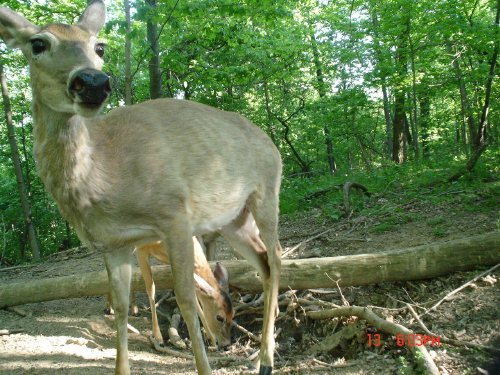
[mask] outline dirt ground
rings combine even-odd
[[[115,340],[113,317],[104,315],[105,297],[88,297],[24,305],[13,309],[0,310],[0,330],[10,330],[10,334],[0,335],[0,374],[111,374],[114,368]],[[290,217],[281,217],[280,236],[285,250],[329,228],[335,229],[301,246],[290,255],[303,258],[368,253],[414,246],[439,241],[445,241],[498,230],[498,207],[487,210],[468,210],[461,206],[458,198],[438,205],[431,202],[417,201],[402,207],[402,213],[412,213],[385,232],[372,230],[383,220],[378,216],[354,216],[334,222],[327,220],[318,209]],[[313,320],[306,318],[300,309],[283,306],[276,327],[281,331],[277,337],[278,349],[275,366],[277,374],[404,374],[423,373],[414,355],[407,346],[397,347],[395,338],[380,331],[381,345],[368,345],[368,334],[375,333],[373,328],[355,319]],[[375,313],[418,332],[423,332],[406,307],[409,302],[419,314],[448,293],[487,269],[487,267],[473,271],[453,274],[430,280],[380,284],[369,286],[338,289],[296,291],[290,295],[315,301],[320,300],[342,305],[345,298],[350,305],[370,306]],[[432,332],[462,341],[500,348],[500,268],[460,292],[422,319]],[[129,348],[132,374],[195,374],[193,360],[157,353],[150,345],[147,337],[151,331],[146,293],[139,293],[140,314],[129,321],[140,333],[129,333]],[[0,284],[103,270],[103,262],[98,254],[80,248],[62,253],[39,265],[4,270],[0,269]],[[428,348],[442,374],[483,374],[494,356],[487,351],[443,344]],[[227,352],[210,352],[209,357],[215,374],[244,374],[252,372],[248,358],[259,347],[244,334],[235,331],[235,342]],[[242,313],[235,318],[239,324],[258,335],[261,328],[261,314],[246,310],[236,294],[232,297]],[[343,339],[337,347],[326,352],[309,353],[309,348],[328,339],[348,326],[356,327],[351,339]],[[220,239],[218,257],[222,260],[233,257]],[[170,314],[175,305],[171,300],[159,307],[166,314]],[[373,205],[388,205],[387,198],[374,198]]]

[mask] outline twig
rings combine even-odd
[[[38,266],[41,264],[36,263],[34,264],[30,264],[22,265],[7,267],[0,268],[0,272],[17,270],[20,269],[29,268],[33,268]]]
[[[140,331],[130,324],[128,322],[127,327],[129,331],[134,333],[136,334],[140,334]]]
[[[0,336],[15,334],[23,333],[26,331],[23,329],[0,329]]]
[[[195,359],[194,358],[191,354],[181,352],[164,346],[161,346],[156,339],[155,339],[151,336],[149,336],[149,339],[152,344],[153,345],[155,350],[159,352],[168,354],[174,356],[191,360]]]
[[[170,326],[168,330],[168,334],[170,343],[176,347],[180,349],[186,349],[186,343],[183,341],[178,332],[178,328],[180,321],[180,315],[178,314],[173,314],[171,319],[170,322]]]
[[[247,360],[252,361],[256,359],[260,353],[260,348],[253,353],[247,357]],[[280,333],[281,333],[282,329],[280,328],[275,332],[274,336],[275,340]],[[279,358],[279,352],[276,351],[276,347],[275,349],[274,352]]]
[[[337,293],[335,289],[306,289],[310,292],[314,294],[318,294],[325,295]]]
[[[6,310],[13,313],[17,314],[22,317],[25,317],[31,315],[31,313],[28,313],[24,310],[16,306],[11,306],[4,309]]]
[[[409,310],[412,315],[413,316],[424,331],[425,332],[430,335],[433,335],[421,319],[411,305],[407,303],[406,305],[408,310]]]
[[[407,304],[407,307],[410,312],[424,331],[426,333],[431,336],[440,338],[440,342],[455,346],[462,347],[472,347],[478,349],[495,353],[500,353],[500,349],[471,342],[467,342],[459,340],[452,339],[441,335],[438,335],[430,331],[420,318],[416,312],[411,305]]]
[[[296,301],[302,305],[309,305],[318,306],[331,309],[332,308],[336,308],[341,307],[333,303],[317,299],[311,301],[304,298],[298,298]]]
[[[335,227],[334,228],[330,228],[304,240],[291,248],[283,252],[282,257],[282,258],[286,258],[287,257],[292,253],[305,244],[322,236],[330,232],[335,230],[339,230],[339,228]],[[357,229],[357,226],[353,226],[346,234],[345,232],[344,236],[351,233],[356,229]]]
[[[428,314],[432,311],[436,310],[436,308],[452,296],[464,289],[483,276],[492,272],[499,267],[500,267],[500,263],[498,263],[498,264],[483,272],[467,282],[458,288],[449,293],[440,300],[430,308],[424,312],[421,316]]]
[[[166,293],[155,303],[155,307],[158,308],[163,302],[171,297],[171,293]]]
[[[245,328],[241,326],[237,323],[234,321],[233,320],[232,325],[241,332],[248,336],[250,339],[258,343],[261,343],[261,339]]]
[[[341,368],[346,367],[353,366],[358,364],[358,361],[354,361],[346,362],[345,360],[341,361],[335,361],[337,362],[333,364],[321,361],[315,358],[311,358],[311,362],[318,365],[331,368]]]
[[[75,247],[77,248],[72,248],[65,250],[56,252],[51,254],[47,256],[47,260],[48,259],[61,256],[66,254],[75,252],[76,253],[82,250],[82,247]],[[93,253],[91,250],[88,254],[84,254],[87,256],[88,255],[92,255]]]

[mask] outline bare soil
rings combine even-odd
[[[361,216],[356,214],[334,222],[327,219],[319,207],[296,216],[282,216],[280,234],[284,250],[330,228],[334,230],[305,243],[288,256],[300,258],[356,254],[410,247],[432,242],[450,240],[499,229],[498,207],[481,208],[482,203],[492,197],[479,194],[461,205],[460,193],[440,203],[430,200],[399,203],[398,197],[373,197],[368,204],[381,207],[400,207],[391,214]],[[114,317],[103,314],[105,297],[89,297],[30,304],[0,311],[0,330],[10,330],[10,334],[0,335],[0,374],[111,374],[114,368],[115,342]],[[374,328],[352,318],[315,321],[306,318],[301,309],[284,305],[277,323],[278,345],[275,367],[278,374],[405,374],[423,373],[419,363],[407,346],[398,347],[395,338],[382,332],[380,346],[368,345],[368,334],[375,334]],[[484,271],[487,267],[471,272],[453,274],[430,280],[381,284],[369,286],[344,288],[340,291],[333,285],[331,290],[310,290],[289,292],[286,296],[362,306],[370,306],[378,314],[417,332],[423,332],[405,306],[409,302],[419,314],[448,293]],[[498,269],[447,300],[435,311],[424,316],[423,321],[433,333],[460,340],[500,348],[500,273]],[[151,346],[147,338],[151,331],[147,295],[139,293],[140,315],[130,317],[130,324],[140,332],[129,334],[129,350],[132,374],[196,374],[192,360],[156,352]],[[100,255],[79,247],[53,256],[42,264],[0,271],[0,283],[9,283],[102,270],[103,264]],[[486,351],[442,344],[428,348],[442,374],[484,374],[494,355]],[[208,353],[215,374],[244,374],[252,372],[248,358],[259,347],[241,332],[235,332],[235,342],[228,351]],[[261,315],[249,309],[239,300],[244,297],[235,294],[233,298],[240,313],[236,319],[239,324],[258,335],[261,328]],[[309,348],[356,323],[355,333],[351,338],[342,340],[337,347],[327,352],[308,353]],[[218,257],[223,260],[234,256],[220,239]],[[170,299],[159,307],[166,315],[171,314],[176,305]],[[384,228],[383,222],[391,224]]]

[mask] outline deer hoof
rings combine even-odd
[[[270,366],[262,366],[262,365],[260,366],[259,375],[271,375],[272,373],[272,367]]]

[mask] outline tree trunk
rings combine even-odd
[[[33,221],[32,218],[31,206],[28,197],[28,193],[23,175],[19,152],[15,136],[15,130],[12,121],[12,116],[10,99],[8,91],[6,78],[4,74],[3,64],[0,59],[0,79],[3,99],[8,133],[8,137],[11,149],[11,154],[20,198],[26,226],[25,224],[29,245],[33,256],[36,261],[41,260],[40,252]]]
[[[392,154],[392,141],[391,143],[392,125],[390,107],[389,97],[387,93],[387,85],[384,76],[382,79],[382,85],[383,103],[385,123],[386,145],[386,154],[388,159]]]
[[[495,40],[493,53],[490,62],[490,67],[488,76],[486,81],[485,90],[485,98],[483,107],[481,112],[481,116],[476,137],[474,140],[474,149],[480,149],[486,142],[486,122],[489,110],[490,101],[492,85],[495,74],[500,45],[499,36],[500,6],[500,0],[497,0],[497,6],[495,22],[494,27],[494,40]]]
[[[393,126],[393,139],[392,160],[399,164],[405,161],[405,108],[405,92],[404,81],[407,74],[407,48],[409,29],[409,23],[405,21],[406,27],[403,33],[398,36],[398,45],[396,49],[396,72],[398,79],[398,85],[400,86],[395,88],[395,104]],[[405,13],[405,9],[401,7],[401,16],[406,19],[410,16]]]
[[[430,101],[428,97],[423,92],[419,99],[420,105],[420,127],[421,133],[422,155],[423,159],[429,159],[429,147],[430,125]]]
[[[404,130],[405,124],[405,114],[404,110],[405,100],[405,95],[404,90],[400,89],[396,92],[395,99],[395,111],[393,123],[393,132],[392,155],[392,160],[399,164],[403,163],[405,159],[405,134]]]
[[[411,123],[412,145],[413,147],[415,160],[419,160],[419,151],[418,130],[419,122],[418,118],[417,103],[417,85],[415,59],[415,55],[416,55],[412,37],[411,36],[411,20],[409,16],[407,20],[409,33],[408,34],[408,39],[410,50],[410,57],[412,76],[412,103],[413,111],[410,112]]]
[[[452,47],[450,42],[447,42],[447,49],[453,60],[452,64],[454,68],[457,81],[459,87],[461,103],[462,112],[463,116],[466,120],[468,126],[469,144],[472,148],[475,137],[476,132],[471,105],[470,106],[470,101],[462,75],[461,67],[460,67],[458,59],[454,55]]]
[[[269,89],[267,81],[264,81],[263,85],[264,87],[265,101],[266,111],[267,117],[268,131],[273,142],[279,150],[281,148],[280,147],[278,143],[278,137],[276,133],[276,128],[273,123],[273,116],[270,105],[270,100]]]
[[[326,90],[323,71],[321,64],[319,51],[317,46],[317,42],[313,33],[311,36],[312,48],[313,54],[315,67],[316,71],[317,89],[320,98],[326,97]],[[328,126],[324,126],[323,131],[324,131],[325,141],[327,156],[327,161],[329,169],[329,173],[333,175],[336,171],[337,167],[335,159],[333,152],[333,143],[330,130]]]
[[[158,26],[154,18],[156,14],[157,0],[145,0],[149,8],[147,26],[147,37],[152,53],[149,63],[150,91],[150,98],[153,99],[162,97],[161,80],[160,58],[159,53],[159,41]]]
[[[391,140],[392,126],[389,97],[387,92],[386,73],[384,68],[384,59],[379,39],[378,33],[379,25],[377,15],[373,6],[370,5],[371,16],[373,28],[373,46],[377,67],[379,77],[381,81],[381,85],[383,97],[383,107],[385,123],[386,143],[386,154],[389,158],[392,154],[392,144]]]
[[[130,38],[131,30],[130,2],[129,0],[124,0],[124,4],[126,23],[125,48],[125,104],[130,106],[133,102],[132,97],[132,84],[131,61],[131,36]]]
[[[386,282],[434,278],[454,272],[474,269],[480,266],[494,265],[500,262],[500,232],[493,232],[462,239],[379,253],[336,257],[289,260],[283,258],[280,285],[280,290],[319,288],[337,288],[336,281],[342,286],[365,285]],[[74,275],[0,285],[0,308],[11,306],[57,299],[104,295],[108,293],[108,279],[105,270],[98,272],[92,272],[82,275]],[[262,285],[257,273],[247,261],[223,261],[228,270],[230,283],[233,288],[247,292],[262,292]],[[172,275],[170,266],[153,266],[154,279],[158,289],[172,288],[173,284]],[[144,283],[137,268],[133,273],[132,286],[133,290],[144,290]]]
[[[480,157],[486,148],[487,147],[486,132],[486,122],[488,114],[490,101],[492,83],[495,75],[495,72],[500,45],[498,28],[500,19],[500,0],[497,0],[497,8],[495,22],[495,41],[494,48],[490,62],[490,68],[485,87],[485,98],[477,133],[472,140],[474,147],[474,151],[463,169],[448,178],[449,183],[450,182],[456,181],[466,173],[472,171]]]

